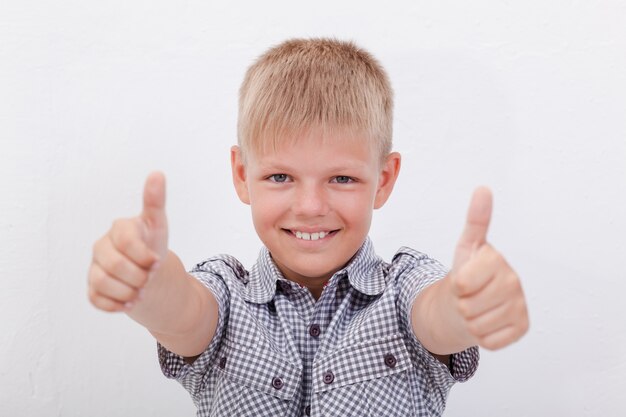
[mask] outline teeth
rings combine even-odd
[[[317,240],[322,239],[329,234],[325,232],[319,232],[309,233],[305,232],[295,231],[295,234],[296,238],[306,240]]]

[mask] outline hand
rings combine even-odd
[[[487,188],[478,188],[473,195],[468,212],[466,225],[456,249],[452,271],[449,277],[453,303],[458,313],[458,317],[469,338],[472,342],[490,350],[500,349],[516,341],[525,334],[529,326],[527,306],[519,278],[500,253],[487,243],[486,238],[492,211],[492,194]]]
[[[165,209],[165,178],[162,173],[154,172],[148,176],[144,188],[142,213],[137,217],[115,220],[110,230],[93,245],[93,256],[88,275],[88,297],[94,306],[105,311],[128,311],[140,298],[141,290],[147,282],[150,275],[158,269],[160,260],[164,260],[168,250],[168,230]]]

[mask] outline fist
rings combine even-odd
[[[151,274],[158,269],[160,260],[165,258],[167,251],[168,230],[165,209],[165,179],[162,173],[154,172],[147,177],[143,195],[143,210],[138,217],[115,220],[109,231],[94,244],[92,261],[88,273],[88,298],[95,307],[105,311],[127,311],[140,299],[142,290]]]
[[[450,281],[451,293],[458,319],[473,343],[491,350],[500,349],[518,340],[528,331],[529,323],[526,302],[520,281],[518,276],[500,253],[487,243],[486,238],[492,211],[492,194],[487,188],[478,188],[474,193],[468,212],[465,228],[457,246]]]

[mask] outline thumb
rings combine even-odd
[[[463,232],[457,245],[454,262],[454,268],[459,267],[470,259],[474,251],[486,243],[487,234],[491,218],[492,212],[493,199],[491,191],[486,187],[479,187],[474,191],[467,214],[466,223]]]
[[[167,220],[165,212],[165,175],[161,172],[155,171],[148,176],[145,183],[143,197],[143,209],[141,215],[141,217],[150,228],[162,228],[167,226]]]

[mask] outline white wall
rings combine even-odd
[[[626,227],[626,8],[622,1],[450,2],[400,1],[393,3],[268,1],[253,3],[190,1],[2,1],[0,7],[0,415],[57,416],[195,415],[191,400],[179,385],[160,376],[153,339],[127,317],[97,312],[86,300],[86,275],[93,241],[105,232],[114,218],[139,213],[143,180],[150,170],[161,169],[168,175],[171,246],[189,267],[209,255],[227,251],[251,266],[259,248],[246,207],[238,203],[229,181],[228,148],[235,140],[236,94],[246,66],[269,46],[292,36],[333,36],[355,40],[379,57],[389,72],[396,92],[395,145],[405,158],[400,181],[388,205],[377,213],[371,235],[380,254],[388,258],[400,245],[411,245],[449,263],[473,186],[486,183],[495,190],[495,211],[490,237],[521,275],[531,311],[532,331],[519,343],[498,353],[483,352],[481,370],[471,382],[453,387],[446,416],[583,416],[626,415],[626,404],[618,396],[626,386],[626,329],[624,315]]]

